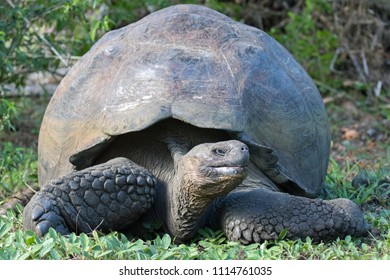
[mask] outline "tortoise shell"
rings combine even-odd
[[[229,131],[239,139],[248,139],[252,143],[251,158],[274,181],[295,192],[311,197],[316,196],[322,188],[329,160],[330,136],[326,111],[320,95],[313,81],[287,50],[261,30],[236,22],[224,15],[205,7],[193,5],[177,5],[155,12],[128,26],[107,33],[75,64],[59,85],[47,108],[40,131],[39,144],[39,175],[40,185],[44,185],[51,179],[91,165],[94,159],[115,136],[144,129],[164,119],[174,118],[198,127],[219,129]],[[267,162],[266,151],[273,155],[273,162]]]

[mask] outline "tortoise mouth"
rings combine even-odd
[[[247,165],[241,165],[237,166],[213,166],[211,167],[216,174],[224,176],[238,176],[240,177],[246,175],[247,171]]]

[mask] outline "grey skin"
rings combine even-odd
[[[62,233],[118,230],[129,231],[138,236],[143,234],[142,224],[162,222],[161,231],[170,233],[178,242],[189,240],[199,227],[206,226],[224,230],[229,239],[245,243],[277,238],[287,228],[287,238],[311,237],[320,240],[342,237],[348,234],[359,236],[366,234],[368,228],[358,207],[348,200],[316,200],[324,184],[329,161],[331,137],[327,115],[320,93],[309,76],[289,52],[264,32],[233,20],[206,7],[194,5],[176,5],[157,11],[130,25],[107,33],[72,67],[55,92],[43,116],[38,145],[38,177],[41,190],[26,207],[24,213],[24,225],[42,235],[52,226]],[[248,156],[244,144],[250,150],[245,175],[245,160]]]
[[[145,230],[141,225],[145,223],[162,223],[161,231],[169,233],[178,242],[185,242],[192,238],[200,227],[208,226],[214,229],[223,229],[229,239],[249,243],[278,238],[279,234],[287,228],[287,238],[301,238],[309,236],[315,240],[326,240],[349,235],[362,236],[367,233],[368,227],[358,206],[347,199],[324,200],[306,198],[280,192],[281,188],[268,179],[256,165],[250,156],[249,146],[240,141],[231,139],[231,135],[223,131],[199,128],[174,120],[167,120],[141,132],[125,134],[116,138],[110,145],[96,160],[94,166],[81,170],[51,181],[36,194],[24,210],[24,224],[27,229],[32,229],[39,235],[44,235],[50,227],[63,234],[84,232],[88,233],[95,229],[105,232],[116,230],[130,232],[141,237]]]

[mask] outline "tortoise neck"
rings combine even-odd
[[[171,197],[169,206],[167,210],[170,222],[168,226],[171,233],[178,241],[182,240],[183,241],[187,240],[193,237],[199,227],[202,220],[201,218],[205,210],[212,200],[198,195],[194,190],[197,188],[196,181],[189,177],[180,170],[180,163],[178,163],[179,169],[173,180],[172,184],[169,184],[168,191],[168,195]]]

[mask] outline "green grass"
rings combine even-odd
[[[0,217],[0,259],[86,259],[90,260],[111,259],[139,259],[143,260],[178,259],[190,260],[197,259],[203,260],[252,259],[318,259],[325,260],[336,259],[340,260],[349,259],[390,259],[390,185],[387,179],[389,174],[386,168],[375,171],[366,171],[368,185],[357,187],[353,186],[347,178],[361,171],[355,166],[341,166],[331,160],[330,173],[327,178],[328,192],[324,194],[327,198],[344,197],[352,199],[365,210],[367,220],[374,228],[367,238],[352,238],[348,236],[344,239],[339,239],[332,242],[322,243],[315,243],[309,238],[302,240],[285,240],[267,241],[261,244],[242,245],[236,242],[228,241],[222,232],[215,232],[208,229],[201,229],[191,243],[178,245],[167,235],[146,240],[135,239],[120,233],[114,232],[105,236],[95,231],[89,237],[87,234],[63,236],[52,230],[43,238],[38,237],[30,231],[23,231],[21,215],[22,206],[15,211],[8,211],[6,217]]]
[[[198,259],[202,260],[211,259],[215,260],[234,259],[280,259],[284,260],[293,259],[390,259],[390,149],[388,148],[378,149],[379,156],[368,151],[359,154],[356,161],[343,160],[339,162],[331,158],[329,169],[329,173],[326,180],[327,187],[322,196],[325,200],[340,197],[349,198],[357,203],[365,212],[366,218],[373,228],[369,236],[365,238],[353,238],[349,237],[325,243],[314,243],[308,238],[304,240],[285,240],[267,241],[261,244],[254,244],[245,246],[235,242],[228,241],[222,232],[214,232],[208,229],[202,229],[190,243],[178,245],[174,243],[169,236],[154,237],[149,240],[136,239],[117,232],[105,235],[95,232],[90,236],[83,234],[79,236],[72,234],[68,236],[62,236],[52,230],[43,238],[38,237],[30,231],[23,231],[21,214],[22,210],[21,206],[16,212],[9,211],[5,217],[0,217],[0,259],[162,259]],[[37,157],[34,149],[5,142],[0,145],[0,206],[5,198],[15,191],[28,185],[37,185]],[[38,109],[29,103],[15,104],[20,107],[20,112],[27,112],[26,116],[22,115],[14,123],[19,133],[22,127],[34,128],[39,126],[39,122],[29,123],[31,112],[25,108],[35,108],[32,112],[39,112],[39,117],[35,118],[40,120],[44,110]],[[370,169],[361,169],[359,159],[369,162]],[[360,184],[352,184],[352,180],[357,175],[361,176]],[[20,139],[20,133],[13,138],[8,134],[13,143],[17,143],[14,138]],[[30,136],[20,143],[28,144]],[[358,153],[352,144],[350,152]],[[37,129],[33,129],[33,135],[37,134]],[[41,108],[45,108],[43,101]]]
[[[37,156],[34,150],[30,148],[16,147],[10,142],[0,143],[0,201],[11,194],[11,193],[24,188],[28,185],[37,185]]]
[[[365,205],[374,203],[376,206],[389,207],[390,191],[390,171],[389,167],[381,167],[376,170],[367,170],[361,169],[356,165],[350,165],[347,163],[343,171],[343,167],[339,165],[336,161],[332,160],[330,162],[330,172],[327,177],[326,182],[327,185],[325,198],[334,198],[341,197],[350,199],[361,205]],[[350,180],[345,178],[354,178]]]
[[[308,238],[304,240],[278,240],[244,246],[227,240],[223,233],[202,229],[190,243],[178,245],[167,235],[146,240],[135,239],[116,232],[104,236],[94,231],[90,237],[84,234],[63,236],[52,230],[42,239],[31,232],[23,230],[21,217],[22,207],[15,212],[9,211],[5,217],[0,217],[0,259],[390,259],[390,149],[385,139],[384,144],[377,140],[377,152],[361,152],[354,143],[341,144],[345,146],[338,157],[343,159],[343,164],[331,159],[328,177],[326,181],[328,189],[323,194],[324,199],[343,197],[353,200],[364,210],[367,221],[374,227],[369,236],[365,238],[352,238],[348,236],[344,239],[326,243],[314,243]],[[292,52],[316,80],[321,91],[331,95],[336,100],[327,106],[332,126],[332,134],[336,135],[341,127],[363,122],[365,114],[374,115],[375,119],[390,120],[390,111],[386,103],[390,95],[388,90],[374,100],[364,95],[367,84],[354,89],[343,88],[341,81],[330,72],[329,65],[338,43],[336,35],[316,25],[314,13],[323,10],[332,15],[328,1],[306,1],[306,8],[299,14],[290,13],[283,32],[274,29],[270,32]],[[37,172],[36,137],[48,97],[42,99],[19,99],[14,102],[0,99],[0,204],[14,192],[29,185],[37,185]],[[74,0],[72,12],[65,13],[60,9],[47,10],[48,5],[40,7],[46,16],[40,18],[44,26],[57,26],[57,31],[50,40],[58,46],[65,40],[64,51],[77,55],[89,48],[98,30],[102,31],[108,29],[109,22],[79,20],[79,16],[83,17],[87,8]],[[32,46],[35,55],[45,51],[40,41],[31,43],[32,38],[38,38],[29,31],[17,33],[28,40],[23,40],[3,59],[6,67],[11,67],[8,62],[13,60],[32,72],[38,69],[46,69],[50,63],[58,64],[58,60],[45,57],[37,62],[37,56],[26,52]],[[16,10],[6,15],[9,23],[0,41],[9,42],[23,37],[14,37],[15,27],[21,31],[25,30],[24,20]],[[135,11],[145,4],[116,1],[119,2],[110,9],[111,17],[120,23],[133,15],[127,11]],[[12,71],[6,71],[9,82],[21,83],[26,78],[23,72],[19,74]],[[373,126],[388,139],[389,127],[378,121]],[[351,111],[340,105],[344,101],[353,102],[359,110],[358,116],[354,116],[355,111]],[[74,25],[80,26],[71,41],[64,32],[58,36],[60,30],[73,29]],[[224,3],[217,1],[208,1],[216,8],[221,10],[226,8]],[[372,169],[361,169],[358,161],[368,161]],[[153,1],[147,3],[159,6],[170,1]],[[360,184],[352,184],[352,180],[357,175],[361,176]],[[356,157],[352,161],[345,160],[351,153]],[[18,132],[13,135],[5,131],[13,129]],[[39,20],[33,23],[40,27]],[[8,5],[4,11],[11,11]],[[18,22],[17,26],[10,20]],[[20,113],[17,119],[15,113]],[[235,8],[229,4],[230,9]]]
[[[7,217],[0,218],[0,259],[86,259],[90,260],[115,259],[160,260],[164,259],[203,260],[256,259],[320,259],[324,260],[339,259],[390,259],[390,247],[389,222],[382,219],[384,235],[379,238],[355,239],[348,236],[344,239],[326,243],[313,243],[310,239],[293,241],[289,240],[268,241],[261,244],[242,245],[235,242],[227,241],[223,234],[206,229],[202,229],[195,240],[189,244],[175,245],[168,235],[145,241],[138,239],[132,239],[120,233],[115,232],[107,235],[100,235],[94,231],[91,237],[84,234],[78,236],[72,234],[66,237],[62,236],[51,229],[44,238],[39,238],[31,232],[22,230],[20,214],[16,216],[14,212],[9,212]]]

